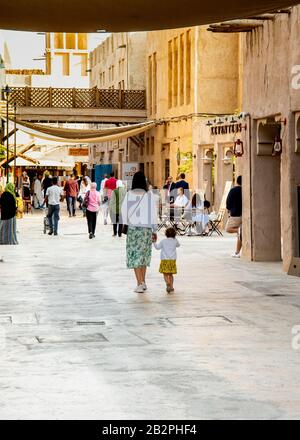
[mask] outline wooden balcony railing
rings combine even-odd
[[[59,108],[82,108],[121,109],[146,110],[146,94],[144,90],[125,90],[99,89],[96,87],[89,89],[65,88],[47,88],[25,87],[11,87],[11,92],[9,96],[10,105],[16,103],[17,107]]]

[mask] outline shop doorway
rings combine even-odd
[[[274,143],[277,138],[281,136],[281,124],[276,122],[274,118],[269,118],[262,121],[258,121],[254,124],[256,145],[252,152],[252,174],[251,178],[252,188],[251,200],[252,220],[251,224],[252,232],[252,259],[255,261],[282,261],[282,255],[281,213],[281,155],[273,156]]]

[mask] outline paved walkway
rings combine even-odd
[[[32,419],[37,418],[100,418],[192,419],[255,418],[263,419],[300,418],[300,351],[292,350],[292,328],[300,323],[300,280],[281,273],[280,265],[248,263],[230,258],[234,243],[233,238],[180,238],[182,246],[178,263],[180,273],[176,281],[176,295],[167,296],[161,277],[158,273],[159,253],[155,251],[148,282],[150,290],[144,296],[133,293],[134,279],[124,266],[125,239],[112,239],[110,227],[100,226],[95,240],[88,240],[83,218],[62,218],[60,237],[43,236],[41,216],[33,215],[19,222],[19,247],[0,247],[0,278],[0,331],[5,338],[0,339],[0,418]]]

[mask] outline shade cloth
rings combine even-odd
[[[61,162],[56,160],[38,159],[35,164],[25,159],[17,157],[16,162],[16,166],[19,167],[43,167],[47,168],[51,167],[67,169],[68,168],[72,170],[74,166],[74,162]]]
[[[225,0],[216,0],[212,2],[205,0],[105,0],[25,0],[1,0],[0,28],[5,29],[50,32],[95,32],[99,30],[105,30],[109,32],[167,29],[218,22],[238,18],[244,18],[285,7],[297,4],[300,0]]]
[[[17,120],[16,125],[18,129],[26,133],[41,139],[51,141],[69,143],[67,144],[90,143],[96,143],[108,141],[112,141],[124,138],[135,136],[148,130],[156,126],[158,122],[151,121],[119,127],[96,130],[77,129],[61,128],[25,122]],[[4,119],[6,117],[0,116]]]

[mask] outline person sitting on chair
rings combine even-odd
[[[208,215],[205,211],[205,201],[202,200],[199,194],[195,193],[192,198],[192,200],[189,204],[186,210],[190,210],[191,214],[191,219],[195,226],[197,233],[203,235],[208,235],[209,231],[209,219]]]
[[[184,213],[184,211],[188,205],[189,204],[189,200],[184,193],[184,189],[180,187],[177,191],[178,191],[178,194],[175,200],[174,204],[170,204],[170,208],[174,208],[175,218],[181,218]]]

